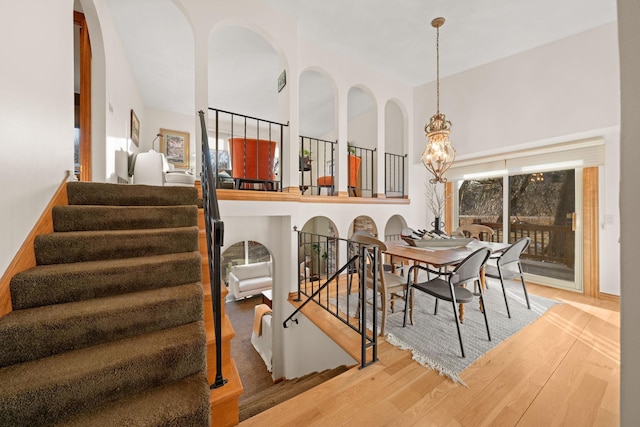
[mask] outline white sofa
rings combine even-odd
[[[272,372],[272,313],[271,311],[265,312],[259,308],[264,307],[266,310],[266,305],[262,304],[254,307],[254,330],[252,333],[251,342],[256,351],[257,351],[263,360],[269,372]],[[256,333],[255,328],[255,322],[261,322],[261,334]]]
[[[272,282],[271,261],[240,265],[234,265],[229,274],[229,285],[232,295],[237,299],[257,294],[261,292],[272,288]]]
[[[133,180],[134,184],[165,186],[193,186],[195,181],[195,176],[187,171],[182,171],[174,170],[173,165],[168,163],[164,154],[151,150],[150,151],[136,154],[133,160]]]

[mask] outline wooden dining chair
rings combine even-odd
[[[531,308],[521,265],[520,260],[521,254],[528,248],[531,239],[528,236],[518,240],[505,250],[501,254],[495,261],[495,266],[491,261],[485,268],[485,277],[499,279],[501,283],[507,312],[509,319],[511,317],[504,281],[519,278],[522,285],[528,309]]]
[[[484,307],[484,295],[480,280],[480,271],[486,263],[491,253],[489,248],[480,248],[461,261],[452,271],[442,272],[435,271],[421,265],[415,265],[410,268],[408,274],[409,279],[406,286],[406,292],[413,301],[413,295],[410,290],[415,289],[436,297],[434,315],[437,315],[438,303],[440,299],[452,302],[453,315],[456,324],[462,357],[465,355],[459,319],[457,313],[457,303],[471,303],[475,296],[479,296],[481,309],[483,313],[487,332],[488,340],[491,341],[491,337],[487,315],[487,311]],[[414,268],[418,268],[439,276],[425,282],[413,282],[411,273]],[[412,301],[405,309],[405,316],[403,327],[406,327],[407,316],[409,311],[413,311]],[[464,288],[465,284],[473,284],[474,291]]]
[[[384,242],[363,233],[354,233],[350,240],[365,245],[374,245],[379,247],[378,260],[377,284],[373,282],[373,263],[371,258],[365,260],[365,271],[361,271],[360,262],[356,262],[358,275],[364,274],[366,278],[366,282],[367,288],[373,290],[373,298],[377,298],[378,293],[380,296],[381,303],[378,308],[381,312],[381,318],[380,335],[383,336],[385,332],[386,322],[388,314],[401,313],[396,308],[396,301],[399,299],[405,301],[404,307],[407,308],[406,287],[406,280],[402,277],[392,273],[384,271],[382,259],[382,254],[387,248]],[[411,316],[411,321],[413,324],[413,316]],[[410,305],[411,309],[414,306]]]

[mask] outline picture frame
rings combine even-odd
[[[137,148],[139,145],[140,123],[138,118],[133,109],[131,109],[130,116],[130,133],[132,142],[134,143]]]
[[[283,70],[281,74],[279,75],[278,80],[278,93],[282,91],[282,90],[286,85],[286,70]]]
[[[162,134],[160,148],[160,152],[164,154],[168,163],[172,164],[177,168],[181,168],[188,169],[190,164],[189,147],[189,133],[185,132],[166,129],[160,129],[160,134]]]

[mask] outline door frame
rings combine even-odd
[[[79,117],[80,139],[80,181],[91,181],[91,161],[92,157],[91,150],[91,58],[91,46],[85,18],[81,12],[74,11],[74,26],[78,26],[80,30],[80,100]]]

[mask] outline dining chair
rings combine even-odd
[[[495,231],[490,227],[485,225],[479,224],[468,224],[466,225],[461,225],[454,231],[453,235],[463,236],[485,241],[490,241]]]
[[[495,261],[495,266],[491,263],[486,265],[485,270],[485,277],[499,279],[501,283],[508,316],[510,319],[511,316],[504,283],[504,280],[511,280],[519,277],[523,288],[528,310],[531,308],[521,265],[520,260],[521,255],[528,247],[530,243],[530,237],[525,237],[520,239],[507,248]],[[513,269],[517,266],[517,271]]]
[[[371,252],[365,260],[365,271],[361,271],[360,262],[356,262],[356,271],[366,277],[366,287],[373,290],[373,298],[377,298],[378,293],[380,296],[381,303],[378,308],[381,312],[381,319],[380,336],[384,335],[388,313],[393,314],[400,312],[395,311],[396,305],[396,300],[400,299],[405,301],[405,309],[407,305],[405,278],[392,273],[384,271],[382,260],[382,252],[387,250],[385,243],[375,238],[362,233],[354,233],[350,240],[363,245],[370,245],[379,246],[377,263],[378,267],[377,276],[377,282],[374,286],[373,277],[373,256]],[[411,323],[413,323],[413,314],[411,317]]]
[[[487,311],[484,307],[484,295],[480,280],[480,271],[487,261],[491,252],[488,248],[480,248],[465,258],[451,271],[439,272],[420,265],[413,265],[409,271],[406,286],[406,294],[410,296],[411,304],[405,307],[405,317],[402,327],[406,327],[407,316],[409,311],[413,312],[413,293],[409,293],[410,290],[415,289],[426,293],[436,298],[435,303],[434,315],[437,315],[438,303],[440,299],[452,302],[453,315],[456,324],[462,357],[465,357],[465,353],[457,310],[457,304],[472,302],[475,296],[479,296],[481,310],[484,316],[488,339],[491,342],[491,337],[487,315]],[[440,276],[424,282],[413,282],[411,272],[415,267]],[[463,286],[472,282],[474,286],[473,292]]]

